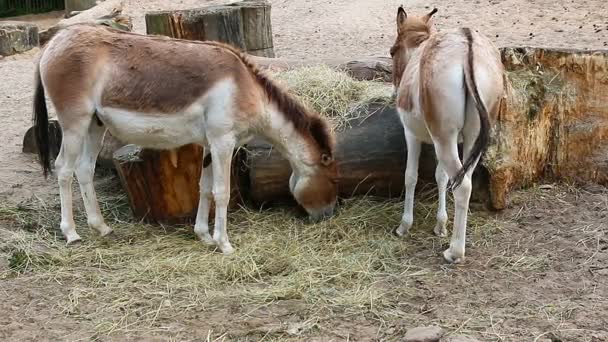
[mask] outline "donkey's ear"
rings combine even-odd
[[[397,16],[397,26],[400,27],[404,24],[407,18],[407,15],[402,5],[400,7],[399,5]]]
[[[437,14],[438,9],[436,8],[433,9],[433,10],[424,16],[425,23],[426,21],[427,23],[436,12]]]

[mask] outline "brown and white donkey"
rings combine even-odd
[[[289,160],[293,170],[289,183],[292,194],[315,221],[332,215],[336,201],[338,169],[333,157],[335,137],[324,119],[308,110],[255,67],[244,54],[229,46],[215,42],[188,41],[129,33],[101,26],[80,24],[68,27],[57,33],[43,50],[37,67],[34,117],[39,156],[46,176],[51,167],[48,140],[48,117],[45,99],[45,91],[55,108],[63,134],[61,149],[55,163],[59,183],[61,203],[61,230],[68,243],[80,240],[72,214],[72,179],[75,171],[83,198],[89,225],[103,235],[111,232],[101,215],[93,184],[95,163],[107,129],[121,141],[155,149],[171,149],[191,143],[203,145],[207,154],[205,168],[200,180],[200,200],[194,231],[207,244],[216,244],[225,255],[233,252],[226,230],[227,212],[230,190],[230,169],[233,150],[256,135],[264,136]],[[208,220],[211,198],[216,203],[214,237],[209,234]]]
[[[395,232],[399,235],[405,235],[413,223],[413,203],[418,174],[418,161],[422,142],[434,145],[438,163],[435,174],[439,193],[439,202],[435,232],[438,236],[445,236],[447,219],[446,194],[449,179],[455,202],[455,213],[453,233],[450,246],[443,254],[447,261],[457,263],[464,260],[467,217],[472,186],[471,176],[480,158],[487,148],[491,128],[496,119],[503,92],[503,67],[499,51],[490,40],[483,35],[468,28],[449,30],[439,33],[435,32],[431,19],[437,8],[423,16],[408,16],[403,8],[399,6],[397,16],[397,39],[390,51],[393,61],[394,84],[397,94],[397,109],[404,127],[408,152],[405,179],[406,192],[402,222]],[[458,144],[463,141],[464,166],[459,157]]]

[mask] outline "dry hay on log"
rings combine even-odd
[[[334,129],[341,130],[348,128],[350,120],[361,119],[360,115],[365,112],[365,108],[371,103],[384,104],[389,105],[393,103],[393,90],[392,85],[382,82],[357,80],[345,73],[326,65],[319,65],[315,66],[309,66],[273,73],[273,78],[286,86],[290,93],[294,94],[304,105],[328,118],[331,122]]]

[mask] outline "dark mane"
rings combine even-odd
[[[264,90],[267,97],[275,103],[280,112],[284,114],[287,120],[293,124],[296,130],[305,136],[311,136],[317,145],[321,153],[326,153],[333,157],[334,139],[326,121],[316,113],[312,113],[293,96],[279,86],[261,71],[249,57],[243,52],[237,48],[231,45],[214,41],[203,41],[179,39],[157,35],[144,35],[127,31],[120,30],[106,26],[102,26],[107,30],[116,33],[128,35],[144,36],[154,40],[165,40],[180,41],[195,44],[220,47],[236,55],[251,72],[257,82]],[[73,25],[99,26],[95,24],[82,23]]]
[[[317,144],[322,153],[333,155],[334,140],[326,121],[316,113],[312,113],[294,97],[284,90],[268,77],[241,51],[230,45],[218,42],[210,41],[201,43],[225,48],[238,56],[246,66],[250,69],[256,80],[263,88],[268,98],[272,100],[276,104],[278,108],[294,126],[298,132],[304,135],[310,135]]]

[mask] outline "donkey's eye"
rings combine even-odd
[[[395,51],[396,53],[397,48],[398,47],[394,46],[392,48],[391,46],[390,53],[391,57],[394,57]]]

